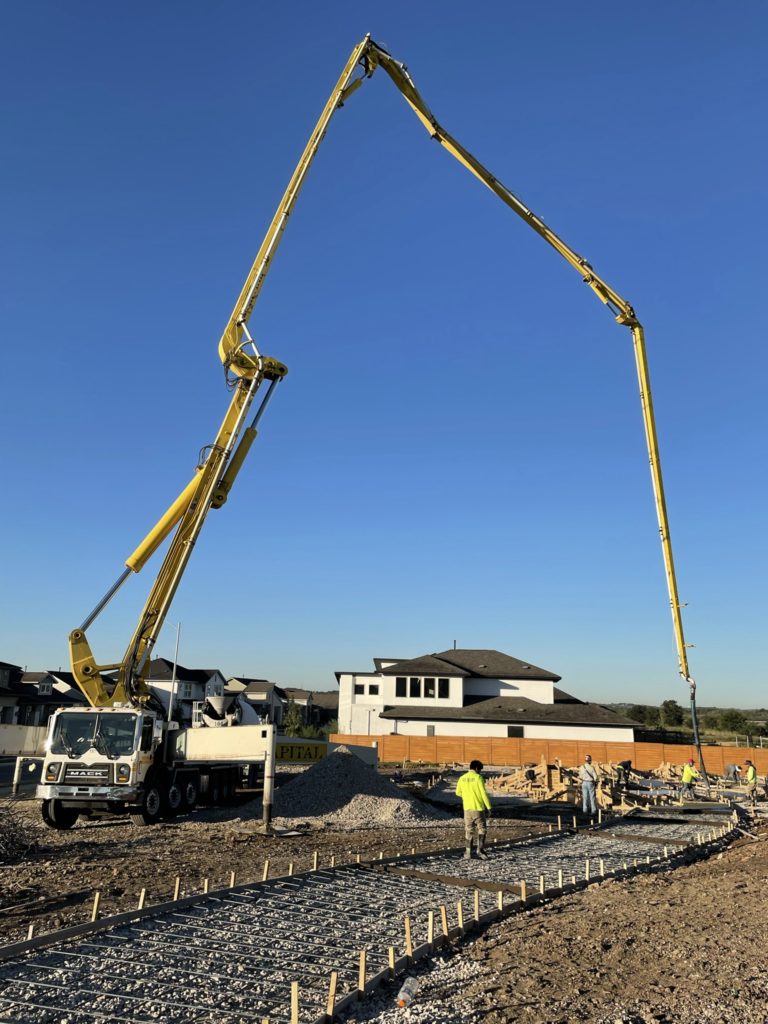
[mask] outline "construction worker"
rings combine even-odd
[[[465,848],[464,859],[472,859],[472,842],[476,835],[477,855],[479,859],[488,859],[484,850],[487,827],[487,819],[492,811],[482,775],[483,765],[479,760],[472,760],[468,771],[459,778],[456,792],[463,802],[465,833]]]
[[[599,778],[597,770],[593,765],[591,755],[587,754],[581,767],[579,773],[579,779],[582,785],[582,799],[583,813],[595,815],[597,812],[596,795],[596,789]]]
[[[689,758],[687,763],[683,766],[682,777],[681,799],[695,799],[694,783],[700,778],[700,774],[695,767],[695,763],[693,759]]]
[[[747,790],[747,794],[754,806],[756,802],[757,780],[757,774],[756,769],[752,761],[748,759],[745,762],[747,767],[746,776]]]

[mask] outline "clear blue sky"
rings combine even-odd
[[[38,669],[67,665],[66,637],[119,574],[126,556],[190,477],[200,448],[211,440],[228,401],[215,345],[294,164],[352,46],[368,31],[406,65],[438,118],[634,305],[646,329],[673,540],[691,662],[701,704],[766,704],[766,98],[767,6],[750,2],[601,3],[204,3],[6,3],[0,13],[2,277],[2,587],[0,591],[0,659]],[[290,366],[227,507],[209,517],[156,653],[172,657],[176,622],[182,622],[180,661],[317,689],[333,689],[335,670],[367,670],[374,656],[409,657],[457,646],[499,649],[562,674],[563,687],[586,699],[649,702],[688,696],[679,678],[643,436],[630,338],[561,258],[429,139],[381,71],[338,112],[250,323],[262,349]],[[152,579],[153,562],[127,586],[89,635],[98,660],[121,658]]]

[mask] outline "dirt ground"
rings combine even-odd
[[[667,872],[608,882],[497,923],[459,951],[471,964],[458,990],[436,994],[446,1000],[464,1000],[481,1013],[483,1024],[553,1024],[557,1022],[693,1024],[697,1022],[768,1023],[767,923],[768,827],[761,828],[759,841],[745,837],[714,857]],[[0,866],[0,944],[24,938],[31,922],[38,933],[80,922],[88,918],[94,891],[100,890],[103,916],[134,906],[141,888],[147,889],[147,904],[172,895],[177,874],[183,895],[201,891],[206,877],[211,889],[228,885],[232,870],[242,882],[260,879],[266,857],[273,875],[310,868],[315,850],[321,863],[352,861],[357,853],[374,856],[460,845],[463,841],[459,819],[454,827],[376,829],[342,832],[328,830],[287,838],[241,835],[243,809],[209,810],[141,830],[124,820],[80,823],[68,833],[43,827],[35,801],[18,801],[12,808],[34,844],[18,863]],[[492,834],[502,838],[520,836],[544,827],[528,821],[494,821]]]

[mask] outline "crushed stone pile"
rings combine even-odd
[[[399,788],[343,746],[276,790],[273,815],[287,821],[310,820],[319,825],[331,825],[345,829],[394,825],[411,826],[443,822],[452,818],[451,814],[423,803]]]

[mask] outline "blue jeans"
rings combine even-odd
[[[596,795],[596,787],[594,782],[588,781],[582,782],[582,796],[583,812],[586,814],[597,814]]]

